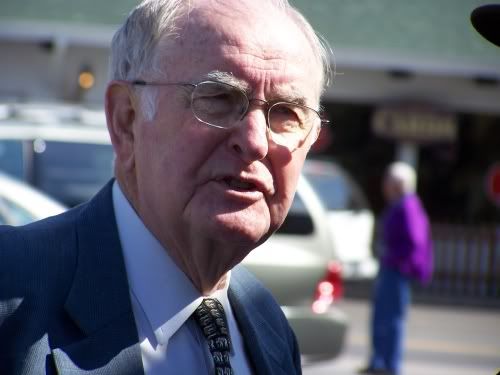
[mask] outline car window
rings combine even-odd
[[[41,145],[37,145],[34,156],[34,169],[35,173],[34,180],[36,186],[69,206],[73,206],[91,198],[113,175],[113,151],[111,145],[103,144],[75,143],[68,142],[48,141]]]
[[[367,204],[354,184],[353,184],[340,174],[334,175],[310,173],[305,173],[306,176],[325,206],[329,211],[336,210],[357,210],[366,208]]]
[[[0,140],[0,170],[4,171],[4,172],[19,178],[24,178],[23,150],[23,142],[18,140]]]
[[[31,213],[22,207],[8,199],[4,197],[0,197],[0,224],[19,225],[23,225],[31,222],[36,219]]]
[[[314,227],[313,220],[303,201],[300,196],[296,194],[292,203],[292,205],[286,218],[284,222],[281,226],[276,233],[284,234],[301,235],[311,235],[314,231]]]

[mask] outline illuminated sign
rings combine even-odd
[[[372,127],[373,131],[377,136],[402,141],[409,141],[418,143],[453,142],[457,137],[457,129],[456,118],[453,114],[433,109],[429,106],[409,105],[398,105],[381,107],[375,111],[372,120]]]

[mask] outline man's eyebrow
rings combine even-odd
[[[282,91],[280,92],[275,92],[273,96],[268,99],[271,101],[282,101],[306,106],[308,103],[307,99],[304,96],[300,95],[294,95],[294,93]]]
[[[267,99],[269,101],[282,101],[296,104],[305,106],[308,105],[308,101],[306,97],[299,93],[294,87],[286,86],[274,86],[271,94]]]
[[[273,92],[267,97],[267,101],[274,102],[282,101],[307,106],[309,101],[302,95],[298,94],[297,90],[293,87],[277,85],[273,87]],[[233,85],[249,95],[250,95],[252,90],[250,84],[247,82],[234,76],[232,73],[228,72],[215,70],[206,74],[202,79],[212,80]]]
[[[250,88],[249,84],[243,80],[239,79],[229,72],[219,71],[218,70],[207,73],[204,78],[206,79],[224,83],[229,84],[238,88],[245,92],[248,92]]]

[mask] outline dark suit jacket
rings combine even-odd
[[[130,301],[127,277],[113,210],[110,182],[89,202],[60,215],[22,227],[0,227],[0,374],[144,374],[137,331]],[[257,374],[300,374],[300,357],[295,338],[280,308],[265,288],[243,267],[236,267],[232,273],[229,298],[244,339],[250,359]]]

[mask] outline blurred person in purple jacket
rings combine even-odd
[[[380,269],[375,283],[371,327],[372,342],[371,357],[367,367],[358,372],[365,374],[400,374],[403,351],[404,329],[407,312],[411,297],[411,282],[415,280],[426,285],[431,279],[433,262],[431,234],[428,217],[422,204],[415,192],[416,188],[416,172],[408,163],[396,162],[388,166],[383,182],[383,193],[388,204],[382,218],[382,227],[383,253],[380,259]]]

